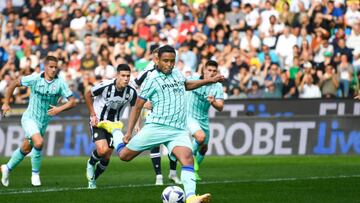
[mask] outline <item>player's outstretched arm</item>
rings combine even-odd
[[[88,90],[85,94],[85,102],[90,114],[90,121],[92,126],[96,126],[98,122],[97,118],[93,105],[93,101],[92,97],[91,90]]]
[[[218,111],[221,112],[223,110],[224,104],[224,100],[220,99],[215,99],[215,98],[213,95],[209,95],[207,99],[212,106]]]
[[[19,79],[12,81],[10,84],[10,85],[7,90],[5,95],[4,102],[1,109],[3,115],[7,115],[5,114],[10,111],[10,99],[13,94],[14,91],[16,87],[20,87],[21,85],[20,79]]]
[[[134,130],[135,125],[140,117],[141,111],[146,101],[145,99],[138,97],[136,101],[135,105],[132,109],[130,115],[128,125],[128,129],[125,135],[124,136],[123,140],[125,144],[127,144],[131,138],[133,130]]]
[[[220,75],[217,75],[213,77],[208,79],[196,80],[186,80],[185,83],[185,88],[188,92],[188,90],[192,90],[208,84],[213,83],[220,82],[224,81],[224,76]]]
[[[48,111],[48,115],[53,116],[54,116],[60,113],[61,112],[74,107],[76,104],[76,102],[75,97],[71,96],[67,98],[68,100],[65,104],[58,106],[54,106],[50,105],[50,109]]]

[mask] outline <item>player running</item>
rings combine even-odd
[[[21,124],[25,134],[25,139],[24,139],[21,147],[14,151],[10,159],[7,164],[1,165],[1,169],[2,175],[1,182],[3,186],[8,187],[9,183],[9,173],[23,160],[26,155],[32,151],[31,156],[32,171],[31,182],[32,186],[41,186],[40,175],[40,170],[42,157],[41,153],[44,141],[44,137],[48,124],[52,117],[67,109],[74,107],[76,104],[73,95],[66,82],[57,76],[58,68],[58,59],[53,56],[46,56],[44,63],[45,67],[43,72],[41,74],[35,73],[16,80],[11,83],[5,97],[4,103],[2,107],[2,113],[5,114],[10,111],[9,101],[16,87],[25,86],[30,87],[31,90],[29,104],[21,119]],[[64,104],[57,106],[60,97],[67,98],[68,101]]]
[[[210,134],[209,131],[209,123],[208,112],[211,105],[218,111],[222,111],[224,104],[223,88],[221,83],[213,83],[201,87],[197,89],[187,92],[187,98],[188,102],[187,109],[187,126],[191,134],[194,138],[193,143],[193,153],[195,157],[194,162],[195,176],[197,181],[201,180],[198,174],[199,166],[202,162],[207,151]],[[188,79],[193,80],[209,79],[215,77],[218,73],[218,63],[210,59],[205,65],[202,76],[193,76]]]
[[[85,95],[85,99],[87,107],[90,113],[90,121],[92,138],[95,143],[96,147],[87,163],[86,175],[88,180],[88,189],[96,189],[96,180],[105,170],[108,165],[114,148],[114,144],[121,142],[122,137],[114,135],[110,132],[105,131],[109,128],[115,128],[122,129],[123,125],[120,120],[124,110],[128,104],[134,106],[137,96],[136,90],[129,85],[131,70],[129,66],[125,64],[120,64],[117,68],[117,75],[116,79],[110,80],[106,80],[91,88]],[[122,133],[120,129],[118,133]]]

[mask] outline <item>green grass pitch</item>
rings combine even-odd
[[[360,202],[360,156],[242,156],[232,157],[226,156],[224,157],[207,157],[203,162],[200,175],[204,180],[197,185],[197,193],[211,192],[212,196],[212,202],[218,203],[257,202],[287,202],[322,203],[337,202],[341,203]],[[97,181],[98,190],[87,190],[87,181],[85,177],[85,170],[87,157],[69,157],[65,158],[57,157],[45,157],[43,160],[41,176],[43,187],[33,188],[30,183],[31,168],[29,158],[26,158],[11,174],[9,188],[0,187],[0,202],[42,203],[69,202],[79,203],[83,202],[88,203],[126,202],[139,203],[161,203],[160,197],[162,190],[167,186],[154,186],[155,178],[150,159],[146,156],[142,156],[128,163],[120,161],[117,157],[113,157],[107,170]],[[165,183],[170,184],[167,179],[168,171],[168,158],[163,157],[162,166]],[[8,158],[1,157],[0,162],[4,163]]]

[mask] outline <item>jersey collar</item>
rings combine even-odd
[[[45,72],[42,72],[40,75],[41,78],[45,78]],[[55,79],[59,78],[58,77],[57,73],[54,78]]]

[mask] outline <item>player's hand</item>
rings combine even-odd
[[[152,103],[149,101],[148,101],[144,104],[144,108],[150,110],[152,110],[153,106],[152,108]]]
[[[214,83],[217,82],[223,82],[225,79],[223,75],[218,74],[217,76],[216,74],[216,76],[212,78]]]
[[[50,109],[48,111],[48,115],[53,116],[58,115],[56,114],[60,113],[60,111],[59,107],[51,105],[50,104]]]
[[[91,126],[96,127],[98,123],[98,120],[96,115],[92,115],[91,117],[90,115],[90,122]]]
[[[207,99],[210,104],[211,104],[215,101],[215,97],[212,95],[208,95]]]
[[[360,94],[356,96],[353,98],[356,99],[360,100]]]
[[[132,136],[130,135],[132,134],[126,133],[123,138],[123,140],[124,144],[128,144],[128,143],[130,140]]]
[[[0,114],[0,117],[4,116],[8,113],[7,112],[11,111],[9,110],[11,109],[9,104],[4,103],[2,106]]]

